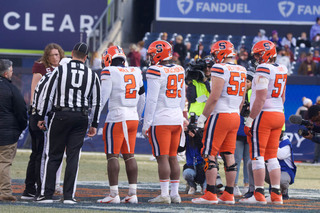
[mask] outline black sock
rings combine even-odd
[[[280,189],[275,188],[271,188],[271,192],[273,192],[279,195],[281,194],[281,193]]]
[[[258,188],[254,190],[256,191],[254,192],[258,192],[264,195],[264,189],[262,188]]]
[[[207,191],[212,192],[210,193],[216,194],[217,192],[216,186],[215,185],[211,185],[207,184],[207,188],[206,186]]]
[[[226,190],[229,194],[233,194],[234,187],[230,187],[226,186],[225,188],[225,192]]]

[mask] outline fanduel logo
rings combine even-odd
[[[283,17],[289,17],[292,13],[294,9],[295,5],[294,2],[288,1],[282,1],[278,3],[278,7],[280,12]]]
[[[193,0],[177,0],[177,4],[178,8],[183,15],[185,15],[189,13],[192,8],[193,4]]]

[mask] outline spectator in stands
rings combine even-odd
[[[130,50],[129,55],[128,53],[127,57],[129,60],[129,65],[131,66],[140,67],[141,54],[140,53],[136,45],[137,44],[130,44],[129,48]]]
[[[307,53],[307,55],[306,60],[302,63],[301,64],[298,70],[298,74],[300,75],[304,75],[313,76],[317,73],[316,67],[316,63],[312,60],[313,58],[313,54],[311,53]]]
[[[306,32],[302,32],[300,37],[298,39],[296,43],[296,46],[302,48],[307,48],[305,47],[309,48],[311,47],[311,43],[309,39],[308,41],[307,34]]]
[[[283,46],[287,45],[290,47],[288,48],[295,47],[296,45],[296,39],[290,31],[289,33],[287,33],[286,37],[283,38],[281,42],[282,47]]]
[[[201,59],[205,58],[205,57],[207,54],[204,49],[204,47],[202,43],[200,43],[199,42],[198,47],[194,54],[194,59],[196,60],[200,58]]]
[[[190,61],[193,57],[193,53],[191,49],[191,41],[190,43],[189,41],[185,43],[186,47],[186,55],[185,64],[189,63]]]
[[[317,65],[320,61],[320,53],[318,49],[316,49],[315,51],[314,49],[313,61],[317,63]]]
[[[237,64],[242,66],[246,68],[247,69],[249,68],[248,53],[247,51],[241,51],[239,54],[239,59],[237,60]]]
[[[308,114],[308,108],[312,106],[312,104],[313,104],[311,99],[304,97],[303,96],[302,101],[303,105],[298,108],[295,114],[295,115],[299,115],[304,119],[308,119],[307,112]]]
[[[187,50],[186,47],[183,42],[183,37],[181,35],[177,35],[175,39],[175,43],[176,42],[174,46],[173,51],[174,52],[178,53],[179,57],[178,59],[179,59],[181,67],[182,66],[184,66],[185,59],[187,54]]]
[[[317,17],[316,19],[316,23],[311,27],[310,32],[310,40],[313,41],[314,41],[317,34],[320,34],[320,17]]]
[[[298,63],[301,63],[305,61],[306,59],[307,53],[303,51],[304,52],[301,52],[298,59],[297,60]]]
[[[292,51],[288,45],[284,45],[284,48],[287,56],[289,56],[290,60],[290,62],[293,62],[294,60],[294,55]]]
[[[316,48],[320,48],[320,33],[318,34],[317,34],[311,44],[312,47]]]
[[[114,44],[113,42],[109,42],[107,46],[108,49],[110,47],[115,45]]]
[[[146,62],[147,50],[144,46],[145,42],[143,41],[139,41],[138,44],[138,48],[141,56],[141,60],[140,63],[141,67],[142,67],[146,66]]]
[[[167,41],[168,37],[168,34],[165,32],[163,32],[160,38],[162,40]]]
[[[278,52],[277,56],[276,63],[281,64],[287,67],[288,71],[288,74],[292,73],[291,72],[291,66],[290,57],[286,55],[285,49],[283,47],[279,49]]]
[[[177,52],[173,52],[172,57],[172,63],[174,64],[181,65],[181,61],[179,59],[179,54]]]
[[[253,40],[253,44],[254,44],[262,40],[267,40],[269,39],[265,36],[266,32],[264,29],[260,29],[258,32],[257,36],[255,36]]]
[[[281,40],[281,38],[279,38],[278,34],[279,33],[275,30],[272,31],[272,37],[271,35],[270,41],[272,41],[275,45],[277,49],[277,50],[282,47]]]

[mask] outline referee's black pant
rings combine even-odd
[[[48,135],[47,148],[45,151],[47,156],[45,164],[44,174],[41,192],[41,195],[44,195],[46,199],[51,199],[54,193],[55,189],[56,173],[62,160],[65,149],[67,155],[63,189],[64,199],[69,200],[74,198],[79,159],[81,150],[88,125],[88,116],[83,114],[82,112],[71,112],[59,111],[54,113],[53,117],[48,129]]]
[[[26,173],[25,186],[25,192],[27,193],[39,195],[40,194],[41,184],[40,171],[41,165],[41,161],[44,145],[44,132],[37,127],[38,120],[35,115],[30,115],[29,120],[29,131],[31,136],[32,142],[32,153],[31,153]],[[35,183],[37,186],[37,191],[35,185]]]

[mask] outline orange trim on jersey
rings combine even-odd
[[[263,72],[269,74],[270,74],[270,70],[267,68],[263,68],[261,67],[257,69],[256,72]]]
[[[149,69],[147,72],[147,74],[158,75],[156,76],[161,76],[160,72],[154,71]]]
[[[101,75],[107,74],[105,75],[110,75],[110,71],[106,70],[104,71],[103,72],[102,70]]]
[[[217,68],[213,67],[211,70],[212,72],[216,72],[222,74],[224,74],[224,70],[221,68]]]

